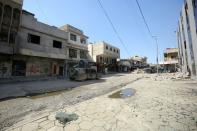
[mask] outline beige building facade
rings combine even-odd
[[[174,63],[178,64],[178,48],[167,48],[164,53],[164,62],[166,62],[170,64],[170,63]]]
[[[97,42],[93,44],[89,44],[88,47],[89,59],[90,59],[100,65],[104,65],[108,66],[110,71],[111,68],[114,68],[111,70],[115,71],[117,69],[115,69],[116,67],[109,67],[111,65],[111,66],[115,66],[117,63],[117,59],[121,58],[120,57],[120,49],[106,42],[102,41],[101,42]]]
[[[137,68],[143,68],[148,66],[147,61],[147,57],[135,55],[136,56],[132,56],[130,59],[132,68],[136,69]]]
[[[107,43],[103,41],[101,42],[97,42],[93,44],[89,44],[88,46],[89,54],[94,62],[101,63],[111,64],[116,62],[118,58],[119,60],[120,56],[120,49]]]
[[[178,71],[179,65],[179,61],[178,63],[179,57],[178,52],[178,48],[167,48],[164,52],[164,61],[159,63],[162,68],[163,66],[163,72],[174,72]]]

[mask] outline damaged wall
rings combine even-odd
[[[11,77],[12,65],[11,61],[9,56],[5,56],[1,54],[0,59],[0,78],[7,78]]]

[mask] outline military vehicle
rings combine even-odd
[[[70,67],[69,73],[69,77],[71,80],[82,81],[90,79],[96,79],[100,78],[100,77],[97,72],[96,62],[95,64],[95,62],[91,62],[86,60],[80,60],[79,63],[71,68]]]

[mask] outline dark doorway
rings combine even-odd
[[[63,66],[60,66],[59,69],[59,75],[62,76],[63,76],[63,70],[64,70]]]
[[[55,74],[56,76],[57,67],[58,66],[54,65],[53,70],[53,74]]]
[[[15,76],[25,76],[26,72],[26,63],[27,62],[23,61],[14,60],[13,62],[12,71],[12,75]]]

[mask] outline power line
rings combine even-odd
[[[142,16],[144,22],[148,31],[150,36],[152,37],[152,34],[146,20],[143,13],[140,5],[138,1],[139,0],[136,0],[136,2],[138,6],[140,12]]]
[[[100,0],[97,0],[99,4],[99,5],[103,11],[103,12],[111,26],[113,30],[117,36],[117,38],[118,38],[120,42],[123,46],[128,55],[130,55],[129,52],[126,47],[122,39],[116,29],[113,23],[112,22],[112,21],[109,16],[107,12],[103,6]]]
[[[37,2],[37,6],[42,13],[45,18],[46,22],[48,19],[48,18],[45,12],[41,7],[39,1],[40,0],[36,0]]]

